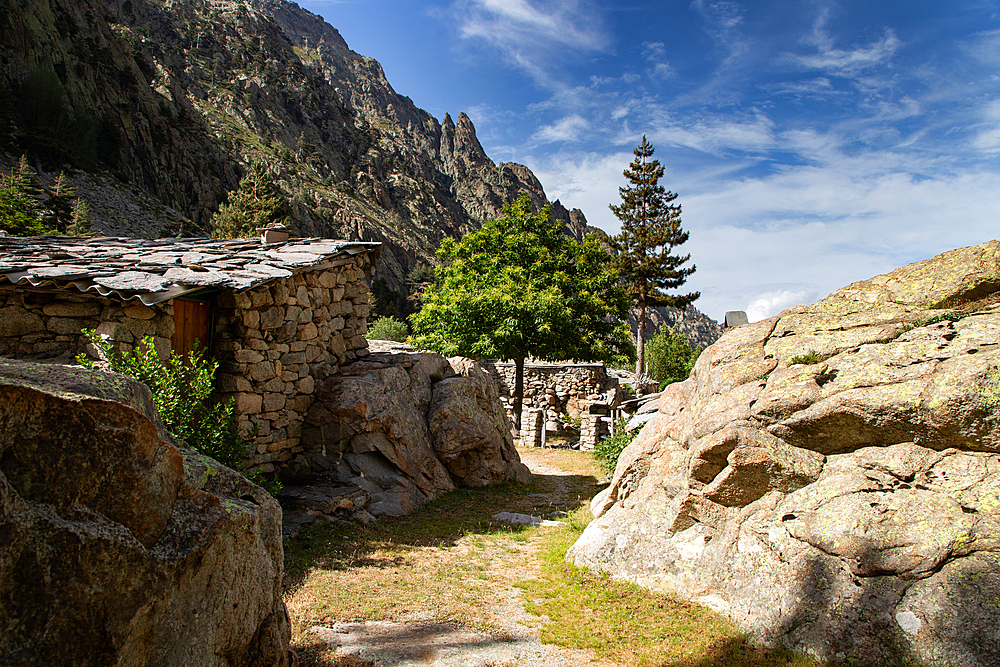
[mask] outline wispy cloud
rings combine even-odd
[[[691,4],[692,8],[701,15],[705,23],[705,29],[713,38],[716,42],[728,52],[726,60],[732,60],[744,54],[749,48],[748,41],[740,29],[744,21],[743,10],[738,3],[728,0],[694,0]]]
[[[847,49],[835,48],[835,41],[829,34],[826,27],[829,17],[829,10],[823,9],[814,23],[812,31],[800,40],[803,44],[814,47],[817,52],[810,54],[785,54],[785,59],[804,68],[822,70],[834,75],[850,76],[871,67],[888,64],[902,44],[892,29],[887,28],[881,39],[868,45]]]
[[[589,127],[588,121],[578,114],[573,114],[562,118],[553,124],[543,126],[531,139],[541,143],[564,142],[581,141],[583,132]]]
[[[603,26],[601,14],[596,6],[584,0],[459,0],[452,5],[452,11],[459,25],[459,33],[464,39],[487,45],[497,50],[510,62],[527,73],[539,83],[548,86],[555,84],[550,72],[550,67],[567,53],[602,51],[610,45],[610,38]]]

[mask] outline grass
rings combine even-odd
[[[307,632],[309,626],[368,620],[453,622],[502,640],[506,639],[500,612],[512,583],[519,588],[527,611],[537,616],[543,642],[584,650],[605,664],[668,667],[748,666],[757,667],[815,666],[820,663],[786,651],[762,649],[749,642],[732,623],[708,609],[573,567],[564,561],[565,550],[576,540],[589,518],[586,503],[600,488],[601,468],[589,453],[555,449],[535,449],[530,452],[533,467],[541,471],[527,487],[510,484],[486,489],[460,489],[439,498],[407,517],[385,518],[369,526],[347,523],[315,525],[286,545],[286,599],[293,626],[292,644],[298,654],[301,667],[335,667],[356,663],[338,661],[326,645]],[[568,525],[556,528],[514,527],[494,522],[490,517],[501,510],[548,516],[563,512]]]
[[[803,355],[797,355],[789,359],[787,366],[798,364],[810,365],[819,363],[835,355],[832,354],[826,354],[820,353],[814,350],[810,350],[809,352]]]
[[[527,611],[549,619],[540,632],[542,641],[572,648],[592,650],[598,658],[633,667],[774,667],[780,665],[811,667],[821,664],[812,659],[783,649],[765,649],[752,644],[731,622],[708,609],[669,595],[655,593],[632,584],[611,579],[608,575],[578,568],[565,561],[565,552],[577,538],[590,515],[583,510],[574,515],[569,528],[546,534],[542,539],[540,576],[517,584],[525,593]]]

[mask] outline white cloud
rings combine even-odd
[[[588,121],[578,114],[572,114],[561,119],[553,124],[544,126],[533,135],[532,140],[543,143],[580,141],[583,137],[582,134],[589,126]]]
[[[758,295],[749,302],[745,309],[749,322],[755,322],[775,315],[792,306],[801,304],[806,305],[815,300],[812,292],[783,290],[767,292]]]
[[[559,84],[551,78],[550,67],[568,53],[602,51],[608,47],[610,39],[603,26],[601,14],[595,6],[585,0],[459,0],[452,5],[452,11],[459,26],[459,34],[465,39],[487,44],[498,50],[509,61],[527,73],[543,86],[554,87]]]
[[[828,18],[828,10],[824,10],[815,21],[812,31],[802,39],[803,44],[816,47],[816,53],[808,55],[785,53],[786,60],[806,68],[824,70],[833,74],[848,76],[853,75],[864,69],[879,65],[887,64],[902,44],[892,29],[886,29],[883,38],[867,46],[859,46],[848,50],[835,48],[834,41],[827,32],[826,25]]]
[[[995,100],[987,105],[982,109],[983,123],[972,142],[974,147],[979,151],[990,154],[1000,152],[1000,100]]]

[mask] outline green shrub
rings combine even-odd
[[[662,328],[649,343],[645,353],[646,373],[659,382],[661,391],[666,385],[688,379],[697,359],[701,352],[700,348],[692,347],[684,335],[671,328]]]
[[[377,319],[369,326],[365,337],[370,340],[384,340],[404,343],[408,335],[407,325],[403,321],[391,316],[385,316]]]
[[[211,401],[213,377],[219,364],[214,360],[206,359],[203,350],[191,352],[186,361],[174,353],[165,364],[159,360],[152,337],[143,338],[140,344],[128,354],[120,354],[114,351],[111,344],[91,329],[83,331],[100,351],[101,357],[109,363],[113,372],[130,377],[147,385],[151,391],[153,400],[167,431],[196,450],[235,470],[243,470],[251,441],[250,437],[239,432],[233,400],[224,403]],[[76,358],[79,364],[93,368],[94,362],[82,353]],[[259,472],[251,479],[260,484]]]
[[[641,429],[626,431],[625,427],[628,421],[625,417],[616,423],[614,429],[614,435],[597,443],[593,451],[593,455],[601,464],[609,475],[613,474],[620,455],[635,438]]]

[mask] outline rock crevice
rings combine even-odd
[[[759,640],[778,641],[821,657],[884,665],[909,655],[929,663],[980,667],[1000,663],[1000,649],[993,640],[1000,626],[1000,446],[1000,316],[990,289],[1000,271],[997,241],[954,251],[845,288],[809,307],[795,307],[774,318],[732,329],[701,355],[690,378],[665,389],[658,412],[621,456],[610,486],[591,503],[595,518],[567,556],[574,561],[653,588],[669,590],[728,614]],[[942,303],[962,311],[936,310]]]

